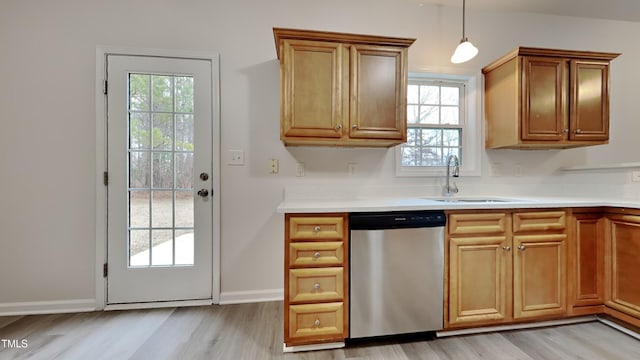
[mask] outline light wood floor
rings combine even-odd
[[[640,341],[597,322],[586,323],[546,328],[454,337],[420,341],[361,345],[340,349],[291,354],[282,353],[282,302],[197,307],[29,316],[0,317],[0,359],[231,359],[440,359],[462,360],[467,359],[550,359],[627,360],[640,358]],[[27,348],[11,348],[5,340],[18,340],[27,339]]]

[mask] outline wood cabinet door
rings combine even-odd
[[[625,313],[636,317],[640,317],[640,288],[639,284],[640,274],[640,216],[626,215],[610,215],[610,230],[607,247],[607,254],[606,258],[610,260],[610,265],[609,273],[610,279],[609,288],[607,292],[609,299],[606,304],[615,309]]]
[[[549,316],[554,315],[565,315],[566,308],[566,234],[537,234],[535,235],[524,235],[514,236],[513,241],[514,248],[513,269],[514,282],[513,286],[514,298],[513,308],[515,319]]]
[[[602,305],[604,302],[604,218],[599,214],[575,214],[574,229],[574,237],[570,243],[569,256],[570,271],[569,284],[571,297],[569,302],[574,306],[581,306]]]
[[[470,323],[498,323],[510,320],[511,308],[511,244],[503,234],[502,236],[464,237],[452,237],[449,242],[449,303],[448,320],[449,325],[464,325]]]
[[[569,139],[576,140],[595,141],[599,140],[604,141],[609,139],[609,63],[605,61],[590,61],[572,60],[570,69],[571,75],[571,101]]]
[[[523,88],[522,97],[521,136],[522,140],[558,141],[565,138],[567,118],[567,71],[568,63],[566,59],[558,58],[532,57],[523,57],[523,67],[522,74]]]
[[[349,137],[354,138],[387,139],[394,139],[402,142],[406,141],[406,97],[407,79],[406,75],[407,49],[403,48],[367,45],[351,45],[350,110]]]
[[[348,55],[343,56],[344,46],[337,43],[317,41],[293,40],[285,40],[282,54],[281,69],[281,138],[285,139],[289,137],[334,138],[341,138],[343,134],[344,105],[342,101],[348,80],[345,76],[348,72]]]

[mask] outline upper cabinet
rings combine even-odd
[[[392,146],[406,141],[407,49],[416,39],[398,38],[278,28],[273,28],[274,35],[280,66],[281,121],[280,138],[287,145],[374,146]]]
[[[609,62],[621,54],[614,53],[560,50],[520,47],[483,68],[485,89],[486,148],[567,148],[603,144],[609,143]]]

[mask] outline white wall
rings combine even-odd
[[[580,187],[626,195],[638,193],[638,186],[629,182],[629,171],[568,174],[557,173],[558,166],[630,161],[639,161],[637,137],[640,132],[635,96],[640,79],[636,64],[640,61],[640,48],[635,45],[640,23],[614,22],[551,16],[467,10],[467,34],[481,52],[469,63],[454,67],[447,61],[460,37],[460,8],[421,6],[413,0],[324,0],[225,0],[127,0],[95,1],[80,0],[41,1],[3,0],[0,4],[0,180],[0,304],[40,301],[60,301],[95,298],[96,188],[95,50],[97,45],[211,51],[220,52],[221,92],[221,150],[242,149],[246,152],[246,167],[222,166],[221,286],[223,294],[282,289],[283,233],[282,215],[275,212],[286,187],[350,187],[361,183],[399,188],[438,183],[438,179],[394,178],[393,150],[369,149],[285,148],[279,140],[279,72],[272,32],[274,26],[418,38],[409,51],[409,70],[479,74],[481,67],[517,45],[623,52],[612,64],[611,145],[559,151],[483,151],[483,176],[459,180],[460,188],[468,193],[507,188],[511,190],[562,193]],[[491,176],[489,162],[502,164],[506,176],[517,163],[523,167],[523,177]],[[280,174],[267,174],[267,159],[280,159]],[[346,178],[346,163],[358,162],[357,177]],[[295,178],[295,162],[305,162],[306,177]]]

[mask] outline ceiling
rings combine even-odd
[[[499,10],[525,12],[592,18],[640,22],[640,0],[467,0],[466,5],[467,9]],[[410,0],[417,3],[424,4],[439,4],[447,6],[462,7],[462,0]]]

